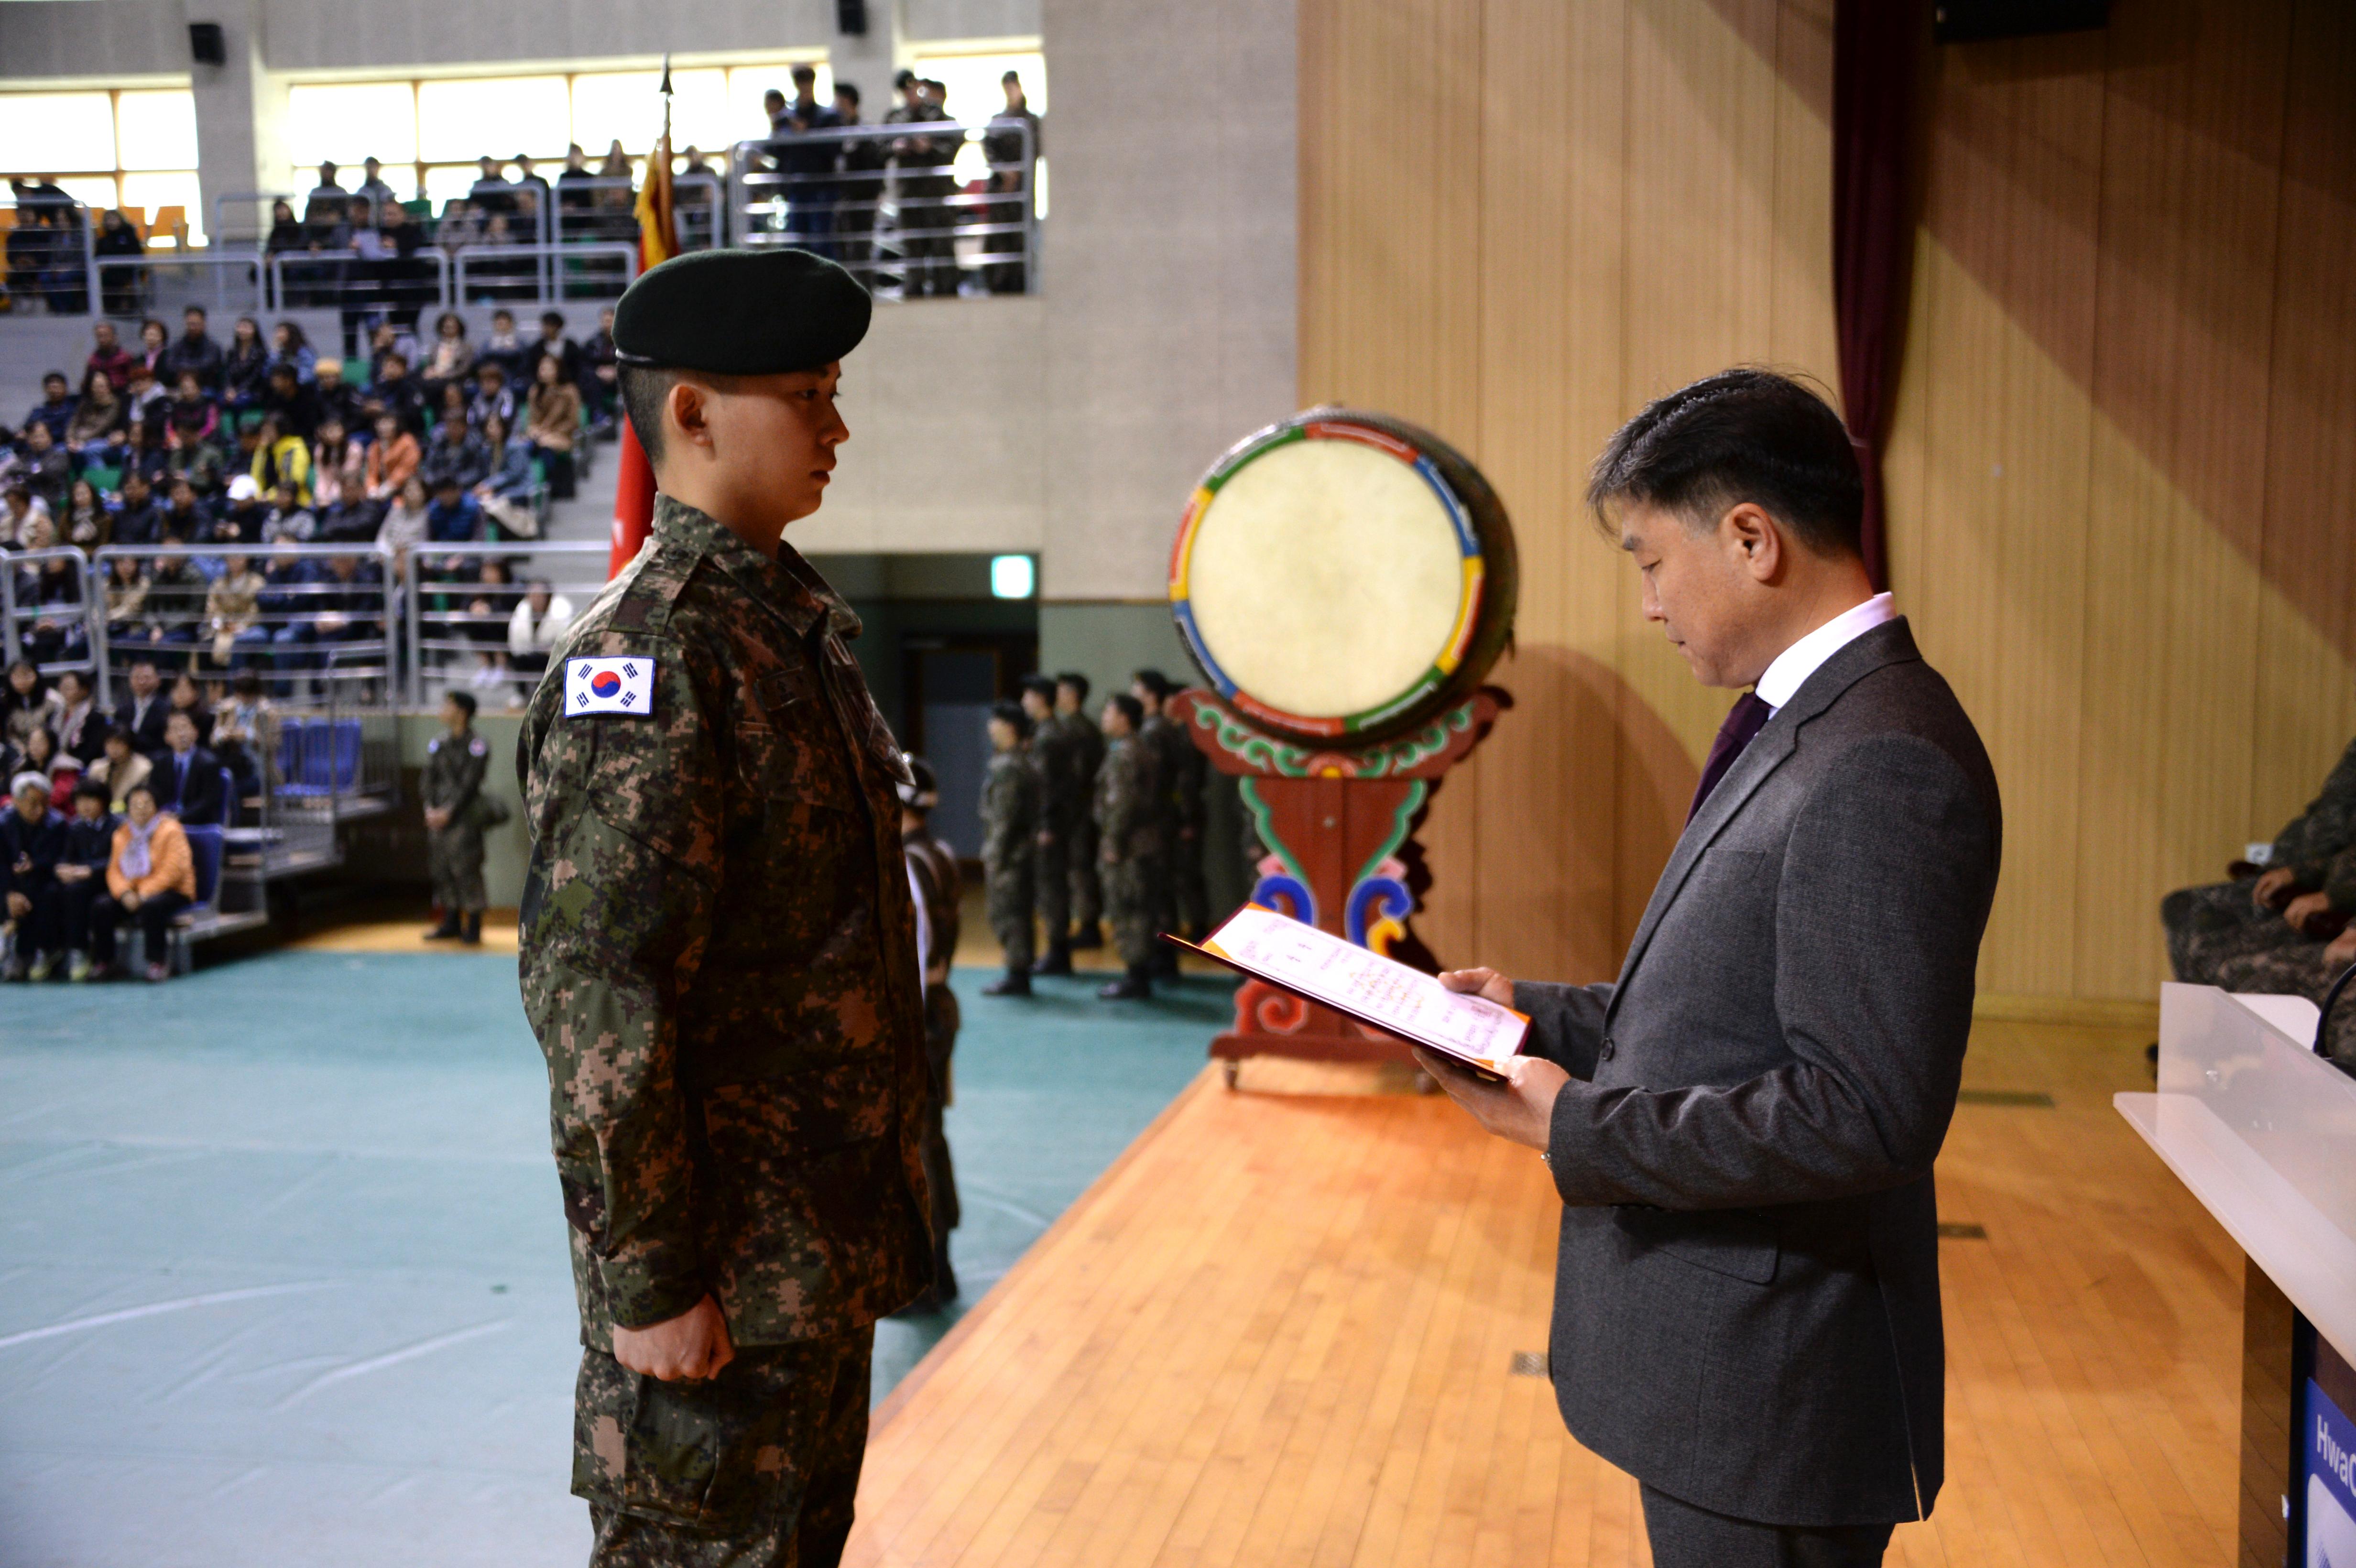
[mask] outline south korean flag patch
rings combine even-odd
[[[564,709],[568,717],[600,715],[648,716],[651,714],[655,665],[651,657],[635,655],[604,657],[575,657],[566,660]]]

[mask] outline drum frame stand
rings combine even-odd
[[[1265,847],[1251,900],[1429,973],[1439,965],[1408,924],[1423,906],[1430,879],[1415,836],[1445,774],[1477,746],[1513,699],[1507,690],[1484,686],[1419,729],[1382,744],[1354,750],[1322,750],[1272,735],[1199,688],[1172,695],[1164,709],[1219,772],[1238,777],[1241,794]],[[1209,1046],[1233,1088],[1241,1061],[1261,1055],[1323,1061],[1412,1063],[1407,1045],[1333,1012],[1248,978],[1237,990],[1235,1024]]]

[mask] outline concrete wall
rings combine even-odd
[[[1043,28],[1055,107],[1046,139],[1053,172],[1046,356],[1050,434],[1044,592],[1048,600],[1133,599],[1163,593],[1169,542],[1191,486],[1213,459],[1241,435],[1295,409],[1295,11],[1290,0],[1044,0]]]
[[[34,85],[48,78],[81,79],[92,85],[116,85],[126,78],[158,75],[186,76],[191,66],[187,28],[193,13],[181,0],[20,0],[0,5],[0,78],[16,86]],[[200,8],[192,19],[213,19]]]

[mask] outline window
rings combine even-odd
[[[125,208],[150,228],[149,243],[166,248],[177,243],[177,235],[154,229],[165,208],[178,208],[191,245],[203,245],[205,219],[197,181],[195,115],[192,94],[185,86],[39,92],[0,92],[0,146],[17,155],[37,148],[42,166],[16,168],[7,174],[9,181],[49,179],[74,199],[94,208]],[[13,191],[0,201],[0,208],[14,208]]]
[[[918,75],[941,81],[947,90],[944,107],[952,119],[976,126],[1004,109],[1003,72],[1017,71],[1031,112],[1044,118],[1047,112],[1047,82],[1044,53],[1035,50],[971,54],[916,55],[910,63]],[[980,179],[985,171],[977,133],[969,133],[968,144],[959,150],[957,162],[960,179]],[[1045,219],[1048,208],[1048,160],[1038,159],[1036,205],[1040,218]],[[868,119],[880,119],[888,102],[865,114]]]
[[[423,196],[438,214],[446,202],[465,196],[479,176],[477,161],[487,153],[509,165],[519,152],[534,158],[539,175],[553,181],[562,165],[568,142],[582,144],[594,168],[618,140],[637,178],[663,122],[659,69],[294,85],[289,91],[287,192],[297,197],[316,183],[317,164],[333,160],[347,189],[358,185],[362,160],[372,154],[383,164],[383,177],[404,200]],[[772,61],[723,67],[679,67],[672,69],[671,138],[675,154],[692,146],[723,165],[734,143],[764,136],[769,126],[761,102],[766,90],[791,92],[791,56]],[[824,62],[815,61],[819,100],[830,102],[832,81]]]

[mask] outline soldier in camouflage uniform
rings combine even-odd
[[[1016,703],[1001,701],[994,705],[988,724],[993,752],[985,777],[980,807],[987,919],[1004,953],[1005,975],[983,989],[990,996],[1030,996],[1035,885],[1036,836],[1041,819],[1039,778],[1024,747],[1030,732],[1030,719]]]
[[[1056,676],[1055,714],[1074,742],[1074,766],[1077,810],[1073,839],[1068,851],[1071,913],[1076,928],[1071,944],[1076,950],[1101,948],[1102,898],[1098,874],[1098,848],[1092,806],[1097,778],[1107,750],[1103,734],[1084,708],[1091,687],[1086,675],[1066,671]]]
[[[1203,758],[1187,735],[1163,712],[1163,703],[1179,688],[1157,669],[1137,671],[1130,689],[1146,715],[1139,738],[1154,751],[1159,766],[1162,800],[1162,869],[1157,889],[1157,930],[1199,935],[1205,919],[1202,868]],[[1152,965],[1157,974],[1174,979],[1178,972],[1176,949],[1158,944]]]
[[[923,758],[906,757],[911,780],[900,786],[902,841],[917,915],[924,984],[926,1045],[935,1089],[925,1130],[925,1168],[930,1195],[935,1255],[934,1285],[910,1310],[931,1313],[955,1298],[958,1292],[948,1253],[948,1237],[962,1219],[942,1113],[952,1097],[951,1063],[961,1017],[949,979],[960,928],[961,874],[955,848],[930,834],[929,817],[938,802],[937,782]]]
[[[440,924],[424,934],[428,941],[456,939],[468,945],[479,944],[487,895],[483,877],[486,807],[480,794],[489,762],[489,743],[470,730],[477,704],[470,692],[454,691],[444,696],[441,715],[445,732],[430,740],[422,784],[434,901],[443,912]]]
[[[873,1323],[929,1288],[933,1253],[922,1150],[930,1099],[915,912],[900,842],[898,787],[908,775],[848,646],[859,620],[780,534],[817,507],[844,431],[833,400],[840,358],[866,329],[868,297],[840,268],[798,251],[694,252],[648,271],[621,299],[614,329],[624,402],[653,464],[659,490],[649,541],[561,638],[522,725],[518,759],[534,840],[521,912],[522,1000],[550,1068],[552,1125],[582,1320],[573,1489],[591,1502],[594,1563],[613,1568],[832,1564],[848,1535],[866,1429]]]
[[[1097,777],[1093,810],[1100,845],[1098,863],[1108,914],[1126,974],[1099,990],[1099,997],[1111,1000],[1150,997],[1159,926],[1156,917],[1162,897],[1162,835],[1163,819],[1159,757],[1141,732],[1145,718],[1141,702],[1130,693],[1109,696],[1102,712],[1102,731],[1108,741],[1104,763]]]
[[[2356,742],[2351,742],[2314,801],[2274,840],[2265,871],[2257,877],[2179,890],[2164,899],[2161,911],[2172,966],[2179,980],[2239,990],[2286,990],[2320,997],[2321,985],[2291,981],[2322,972],[2322,949],[2356,907]]]
[[[1021,705],[1032,726],[1029,750],[1040,787],[1040,815],[1034,870],[1036,905],[1048,949],[1033,965],[1032,973],[1041,976],[1070,976],[1070,851],[1077,837],[1077,822],[1088,813],[1088,797],[1081,792],[1077,771],[1077,736],[1055,711],[1056,684],[1051,677],[1033,674],[1022,681]]]

